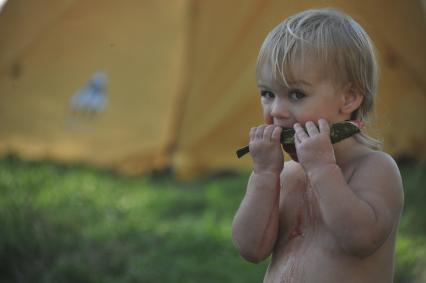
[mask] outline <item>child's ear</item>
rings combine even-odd
[[[359,108],[363,101],[363,95],[351,85],[348,85],[345,89],[343,95],[341,108],[340,109],[341,113],[346,114],[350,114],[357,110]]]

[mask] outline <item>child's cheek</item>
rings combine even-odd
[[[309,117],[304,116],[306,117],[301,117],[296,121],[299,123],[303,126],[307,123],[305,122],[311,121],[317,124],[317,122],[319,118],[311,116]]]
[[[270,108],[271,107],[267,107],[269,106],[262,103],[263,113],[263,115],[265,123],[269,125],[269,124],[273,124],[273,118],[270,113],[271,113]]]
[[[270,114],[265,113],[264,115],[265,123],[269,125],[273,124],[273,120],[272,116],[268,115]]]

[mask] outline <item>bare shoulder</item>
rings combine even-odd
[[[395,211],[401,211],[403,204],[403,185],[399,169],[393,158],[387,153],[380,151],[372,151],[359,158],[354,174],[349,183],[350,186],[355,193],[368,202],[381,203],[382,206],[390,208]]]
[[[372,151],[359,158],[358,163],[355,170],[355,181],[360,181],[360,179],[366,184],[372,181],[374,185],[377,185],[391,183],[395,185],[391,187],[398,187],[398,190],[402,189],[402,182],[400,172],[398,167],[396,163],[392,157],[388,154],[384,152],[380,151]],[[379,184],[375,184],[378,180]]]

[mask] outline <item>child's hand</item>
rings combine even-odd
[[[255,173],[261,173],[266,172],[271,173],[278,174],[282,171],[284,162],[284,158],[283,153],[280,142],[280,137],[282,129],[281,127],[272,125],[261,125],[250,130],[250,138],[249,147],[251,155],[253,160]]]
[[[306,122],[305,126],[306,128],[306,132],[299,123],[294,124],[295,134],[295,142],[297,154],[299,162],[307,172],[313,169],[329,164],[335,164],[336,162],[334,154],[334,150],[330,138],[330,128],[328,122],[323,119],[318,120],[319,128],[311,121]]]

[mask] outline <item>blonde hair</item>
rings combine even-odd
[[[265,60],[270,60],[275,78],[280,82],[288,86],[288,81],[292,80],[292,67],[296,64],[303,64],[305,53],[316,59],[324,79],[330,79],[340,86],[350,83],[354,89],[363,95],[363,101],[359,108],[352,113],[351,119],[367,121],[369,113],[373,110],[375,98],[377,93],[378,77],[378,66],[375,48],[369,36],[359,24],[348,15],[338,10],[331,8],[322,8],[303,11],[288,18],[277,26],[268,34],[261,47],[257,61],[257,75]],[[355,134],[355,139],[359,142],[375,149],[379,149],[382,143],[370,137],[363,133]]]

